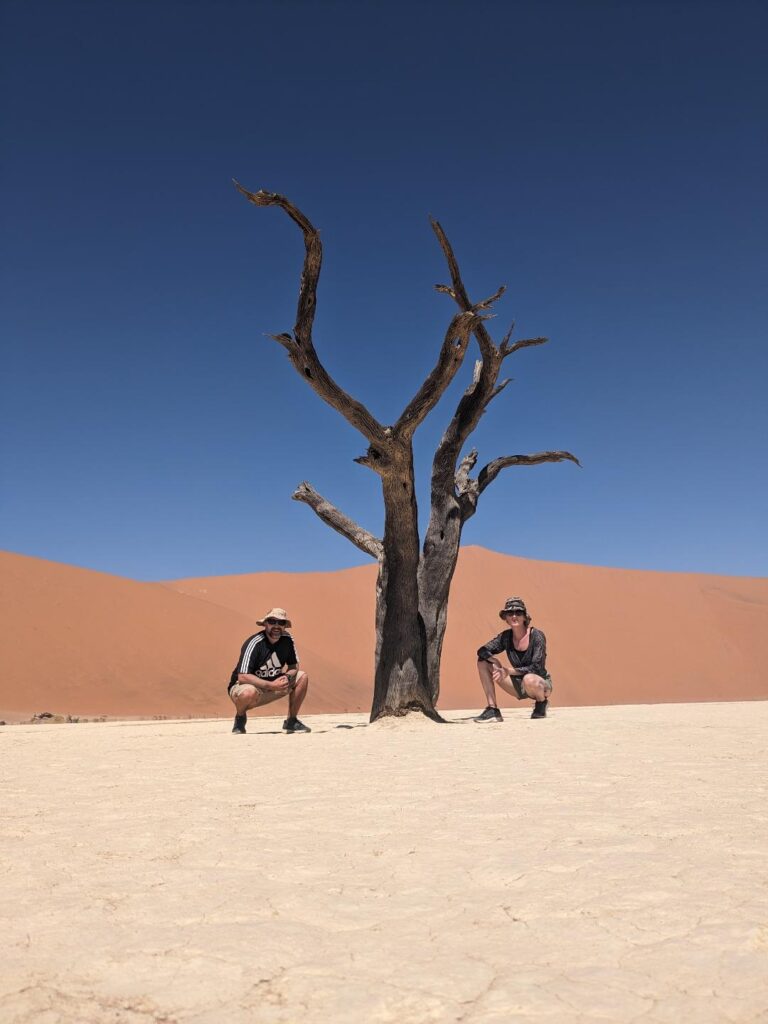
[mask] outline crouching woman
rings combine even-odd
[[[531,626],[531,619],[521,598],[510,598],[499,613],[500,617],[509,627],[480,648],[477,653],[479,678],[487,701],[486,709],[474,720],[478,722],[503,721],[502,716],[497,704],[495,686],[499,685],[504,691],[520,700],[533,699],[535,704],[531,719],[546,718],[549,696],[552,690],[552,681],[546,669],[546,637],[542,631]],[[505,652],[511,667],[504,666],[497,656]]]

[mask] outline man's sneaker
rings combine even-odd
[[[246,734],[246,729],[247,715],[235,715],[232,731],[233,733],[242,734]]]
[[[295,717],[288,717],[283,724],[283,730],[289,733],[303,732],[310,733],[311,729]]]
[[[531,717],[533,719],[545,718],[547,714],[548,699],[543,701],[536,701]]]
[[[487,706],[483,712],[478,716],[474,718],[474,722],[502,722],[503,720],[501,713],[498,707]]]

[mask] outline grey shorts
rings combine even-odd
[[[285,697],[289,697],[290,691],[282,692],[277,692],[260,688],[256,684],[246,683],[236,683],[229,688],[229,693],[230,699],[234,702],[245,693],[250,693],[251,689],[255,691],[251,701],[245,710],[251,710],[268,704]],[[292,670],[285,674],[290,677],[294,675],[294,686],[295,684],[295,678],[298,674],[297,670]]]
[[[259,707],[263,706],[288,695],[288,693],[282,693],[271,691],[263,690],[253,684],[246,684],[236,683],[229,690],[229,695],[232,701],[234,702],[245,693],[250,693],[255,690],[253,697],[246,710],[250,710]]]
[[[523,687],[523,676],[512,676],[511,681],[518,700],[531,699],[526,693]],[[551,692],[553,686],[551,676],[546,672],[542,677],[549,688],[549,692]]]

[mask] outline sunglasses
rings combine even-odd
[[[269,617],[264,620],[267,625],[274,626],[278,626],[285,627],[288,620],[284,619],[280,619],[272,617]]]
[[[510,611],[506,611],[504,615],[511,616],[525,616],[526,613],[520,610],[512,610]]]

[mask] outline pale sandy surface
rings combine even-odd
[[[438,726],[416,719],[365,726],[363,716],[315,716],[312,735],[283,736],[279,719],[257,719],[246,737],[232,736],[228,721],[16,726],[0,729],[3,777],[0,1020],[7,1022],[197,1022],[370,1022],[593,1021],[699,1022],[768,1020],[768,811],[765,749],[768,703],[556,709],[546,721],[531,722],[528,707],[515,707],[501,725],[479,726],[453,713],[454,725]]]

